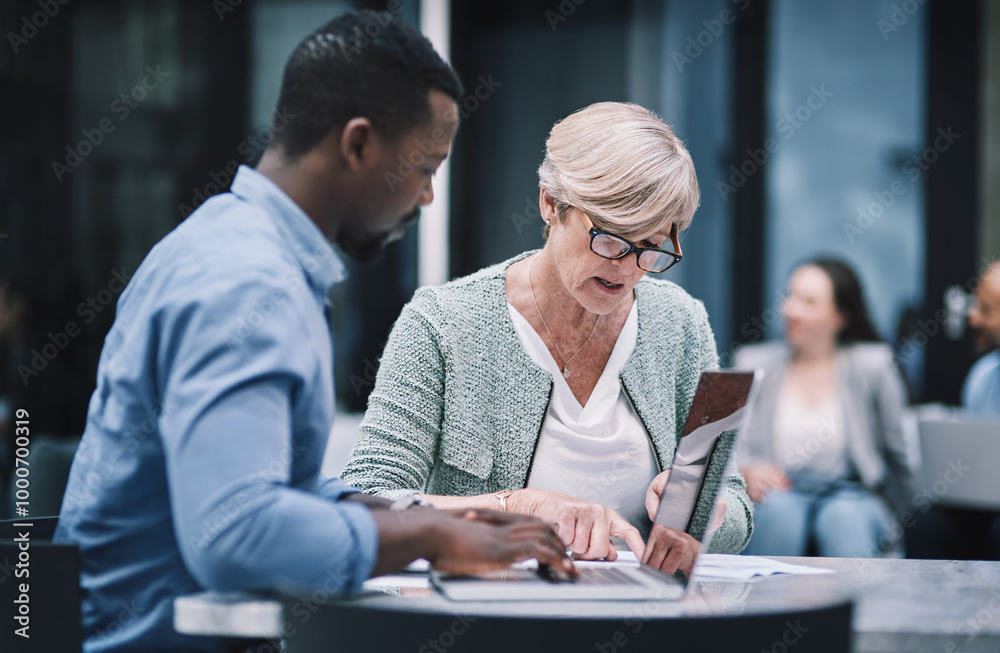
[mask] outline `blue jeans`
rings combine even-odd
[[[886,523],[889,514],[881,499],[857,483],[840,481],[818,485],[811,483],[800,487],[793,482],[793,488],[786,492],[776,491],[763,503],[755,507],[753,536],[743,553],[753,555],[802,556],[807,554],[810,539],[814,540],[817,554],[824,557],[878,557],[881,543],[888,541]]]

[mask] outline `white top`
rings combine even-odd
[[[508,308],[520,343],[533,361],[553,376],[554,384],[552,399],[543,426],[527,487],[559,492],[599,504],[615,510],[646,537],[651,526],[644,504],[647,488],[657,473],[656,461],[641,423],[630,408],[621,388],[620,374],[635,348],[638,331],[637,306],[635,301],[604,370],[585,406],[581,406],[569,387],[560,367],[541,338],[522,315],[509,303]]]
[[[850,471],[847,439],[839,398],[835,395],[817,407],[807,407],[795,396],[782,392],[777,403],[774,420],[774,449],[775,459],[782,468],[790,472],[804,472],[825,478],[836,479],[848,478]]]

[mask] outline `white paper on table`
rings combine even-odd
[[[371,589],[380,587],[416,588],[421,589],[430,588],[430,581],[429,577],[425,575],[405,574],[398,574],[396,575],[387,575],[371,578],[365,581],[362,585],[363,589]]]
[[[361,585],[365,589],[371,589],[377,587],[383,587],[414,588],[421,589],[430,587],[428,572],[431,564],[426,559],[420,558],[413,561],[403,568],[402,573],[385,575],[368,579]]]
[[[403,571],[416,573],[427,572],[430,568],[430,564],[428,560],[419,557],[404,567]]]
[[[709,578],[733,580],[748,580],[756,576],[765,576],[777,574],[792,574],[807,575],[833,573],[833,570],[813,567],[777,561],[762,557],[726,554],[703,554],[698,557],[693,576],[697,578]]]
[[[705,553],[699,555],[692,577],[731,580],[747,580],[759,576],[767,576],[777,574],[795,574],[804,575],[833,573],[833,570],[787,563],[756,556]],[[638,566],[637,557],[630,551],[618,551],[618,558],[615,562],[601,561],[575,561],[574,564],[581,567],[596,566]]]
[[[808,575],[834,573],[833,570],[777,561],[758,556],[704,553],[698,556],[693,576],[694,578],[727,580],[749,580],[755,577],[779,574]],[[388,585],[423,588],[429,586],[427,576],[409,574],[385,576],[368,580],[365,584]],[[616,561],[573,561],[577,567],[638,566],[639,563],[634,553],[628,550],[620,550]],[[406,568],[409,571],[426,570],[430,565],[424,560],[417,560]],[[531,559],[511,566],[519,568],[533,568],[538,565],[536,560]]]

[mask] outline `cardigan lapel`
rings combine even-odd
[[[487,293],[488,299],[483,313],[490,322],[492,337],[484,339],[484,365],[475,377],[480,379],[484,370],[496,370],[493,384],[496,396],[483,398],[483,405],[503,402],[510,393],[531,398],[530,403],[510,404],[508,409],[489,410],[475,416],[469,427],[482,432],[484,424],[499,417],[503,423],[491,425],[490,429],[497,435],[492,443],[494,465],[486,483],[487,491],[525,486],[553,383],[551,375],[536,364],[522,347],[515,330],[508,308],[505,287],[506,267],[536,252],[529,251],[495,267],[490,282],[498,284],[496,291]]]
[[[662,469],[669,469],[672,463],[676,442],[675,431],[678,414],[686,415],[694,396],[679,396],[675,383],[678,371],[676,367],[678,356],[672,356],[662,344],[671,340],[662,334],[650,335],[654,328],[649,312],[644,309],[644,284],[641,280],[635,287],[635,298],[638,314],[638,332],[636,346],[620,377],[625,391],[632,402],[639,419],[645,426]]]

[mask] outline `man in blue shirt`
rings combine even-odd
[[[290,122],[276,134],[256,169],[241,167],[228,193],[210,199],[152,249],[123,292],[102,352],[84,435],[72,468],[55,539],[80,545],[85,651],[230,651],[236,641],[182,636],[172,629],[173,598],[197,591],[277,589],[350,594],[369,576],[390,572],[421,556],[447,571],[494,569],[529,556],[571,573],[572,567],[556,534],[540,522],[489,511],[442,511],[408,507],[362,495],[337,480],[321,477],[320,466],[335,411],[328,289],[346,274],[331,241],[356,258],[372,258],[419,216],[419,207],[432,201],[431,175],[448,154],[457,125],[458,80],[419,32],[381,13],[349,13],[321,27],[298,46],[285,69],[278,109]]]
[[[987,559],[1000,560],[1000,512],[980,509],[936,506],[918,517],[917,525],[908,537],[908,557],[946,559]],[[1000,262],[995,262],[982,272],[975,296],[975,302],[969,315],[969,325],[977,331],[977,343],[981,349],[993,350],[978,360],[967,375],[962,394],[963,409],[975,417],[1000,421],[1000,353],[996,349],[1000,344]]]
[[[994,262],[981,275],[974,305],[969,315],[969,325],[978,330],[979,343],[982,348],[993,350],[977,361],[970,371],[964,384],[962,397],[963,407],[972,414],[1000,419],[1000,353],[997,349],[1000,345],[1000,262]]]

